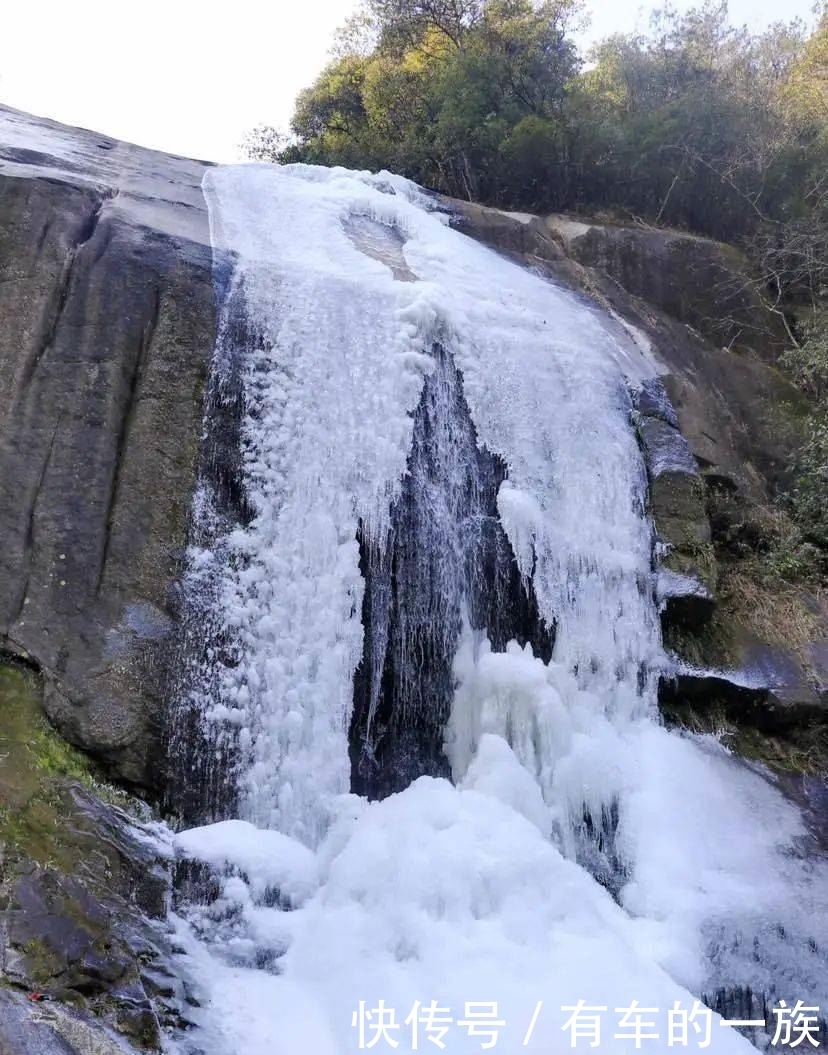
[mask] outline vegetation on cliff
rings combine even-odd
[[[729,24],[726,3],[711,0],[683,15],[669,9],[654,16],[650,35],[610,36],[582,57],[572,38],[580,12],[578,0],[369,0],[339,35],[333,60],[297,101],[289,144],[264,128],[251,135],[250,149],[253,156],[396,170],[447,194],[497,205],[541,211],[605,207],[727,240],[753,232],[761,221],[794,222],[825,208],[826,114],[825,79],[828,17],[809,37],[802,23],[777,24],[758,36]],[[764,246],[767,268],[780,267],[784,244],[770,236]],[[807,227],[796,230],[804,241]]]

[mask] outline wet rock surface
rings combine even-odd
[[[152,980],[170,958],[165,925],[169,886],[169,864],[164,847],[139,818],[124,811],[141,807],[101,782],[82,756],[63,744],[46,724],[41,714],[42,684],[36,673],[7,663],[0,666],[0,966],[4,983],[28,995],[30,1001],[60,1017],[62,1007],[72,1008],[92,1023],[101,1022],[140,1048],[155,1050],[160,1044],[159,1008],[152,1003]]]
[[[0,988],[0,1052],[4,1055],[123,1055],[123,1049],[101,1027],[53,1007],[29,1001],[21,994]]]
[[[164,645],[176,615],[171,586],[179,569],[200,439],[203,385],[213,344],[214,317],[208,225],[200,187],[204,166],[0,108],[0,387],[4,395],[0,409],[0,644],[35,663],[47,676],[45,707],[68,740],[97,755],[117,778],[139,786],[151,786],[164,679]]]

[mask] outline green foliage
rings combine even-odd
[[[819,26],[802,49],[798,51],[791,66],[790,74],[782,91],[782,100],[786,116],[800,130],[824,130],[825,118],[828,107],[828,13],[823,4],[823,11]]]
[[[80,752],[65,741],[48,725],[42,713],[35,676],[20,667],[6,664],[0,660],[0,702],[2,706],[2,717],[0,721],[0,783],[12,770],[17,777],[24,773],[28,782],[38,783],[41,777],[57,776],[89,782],[92,777],[89,762]]]
[[[40,790],[52,780],[76,781],[106,801],[124,805],[129,804],[129,797],[118,789],[104,782],[91,760],[57,733],[43,715],[40,689],[37,676],[23,667],[0,658],[0,799],[8,797],[9,789],[27,795]]]
[[[767,179],[774,167],[784,169],[809,146],[808,136],[800,143],[784,115],[780,96],[803,44],[802,26],[773,26],[765,35],[755,36],[729,25],[725,3],[706,3],[682,16],[670,11],[657,17],[650,36],[615,37],[601,43],[592,53],[593,66],[582,79],[589,120],[584,130],[590,151],[597,151],[602,185],[586,189],[589,197],[598,196],[607,204],[620,205],[636,215],[727,239],[739,237],[778,207],[778,180]],[[790,155],[782,167],[779,160],[785,153]]]
[[[810,424],[808,439],[800,454],[798,468],[799,472],[790,499],[792,514],[806,540],[824,551],[828,551],[828,414],[823,407],[822,412],[815,414]]]
[[[783,497],[804,543],[812,550],[812,564],[822,567],[828,573],[828,309],[821,303],[813,312],[813,321],[806,331],[804,340],[783,354],[782,361],[800,387],[812,397],[813,403],[806,425],[806,438],[796,459],[794,484],[789,494]]]
[[[801,296],[803,255],[818,259],[820,246],[807,238],[823,202],[827,151],[825,69],[828,23],[825,16],[809,39],[800,23],[778,24],[759,36],[729,25],[726,3],[709,0],[683,15],[669,9],[655,17],[649,35],[615,35],[595,46],[585,65],[570,36],[579,15],[578,0],[367,0],[339,34],[333,61],[299,97],[293,122],[294,143],[286,148],[266,130],[257,130],[248,143],[252,157],[394,169],[448,194],[504,206],[540,210],[612,208],[656,223],[687,228],[722,239],[755,239],[764,283],[770,283],[770,307],[777,307],[790,285]]]
[[[806,332],[806,338],[803,343],[788,350],[782,357],[782,365],[788,369],[801,388],[817,400],[828,403],[828,312],[824,308]]]
[[[455,196],[541,207],[551,195],[563,206],[571,143],[565,104],[579,69],[579,58],[567,32],[577,13],[576,0],[546,0],[541,4],[513,0],[372,0],[367,13],[350,24],[337,40],[338,56],[298,98],[292,125],[295,143],[285,150],[269,129],[257,129],[248,140],[248,151],[252,157],[394,169]],[[533,168],[531,134],[542,132],[542,166]],[[512,167],[520,168],[520,186],[516,185]],[[378,41],[372,51],[365,50],[368,39]],[[352,40],[354,51],[344,50]]]

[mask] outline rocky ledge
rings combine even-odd
[[[21,665],[7,662],[0,667],[0,1051],[17,1055],[30,1049],[19,1040],[22,1035],[63,1038],[43,1045],[84,1055],[107,1052],[114,1044],[109,1035],[125,1036],[136,1048],[155,1050],[160,1046],[162,1021],[177,1022],[186,1012],[187,996],[167,965],[171,956],[166,926],[170,881],[170,854],[143,804],[105,782],[88,758],[59,738],[43,716],[43,678]],[[30,1031],[36,1022],[44,1029]]]

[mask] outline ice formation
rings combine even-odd
[[[453,231],[425,193],[398,177],[300,166],[243,166],[208,170],[205,181],[215,255],[233,269],[216,360],[241,355],[243,472],[251,516],[193,560],[215,568],[210,593],[231,657],[199,682],[205,729],[233,755],[240,817],[178,835],[178,853],[210,863],[222,875],[219,901],[178,918],[179,940],[206,993],[195,1046],[216,1055],[322,1055],[359,1050],[352,1014],[381,1000],[396,1011],[398,1052],[417,1047],[404,1020],[415,1003],[437,1001],[462,1020],[466,1002],[498,1002],[498,1051],[523,1051],[527,1028],[541,1000],[527,1051],[571,1051],[561,1008],[583,1001],[606,1008],[600,1051],[629,1051],[615,1012],[634,1001],[655,1009],[659,1038],[643,1042],[651,1052],[668,1050],[666,1012],[712,988],[746,985],[828,1005],[824,973],[825,906],[816,904],[823,874],[796,854],[804,830],[797,812],[760,776],[739,765],[716,742],[671,734],[658,724],[654,692],[662,664],[643,465],[630,419],[629,387],[655,371],[649,348],[590,304]],[[382,558],[404,490],[436,486],[408,518],[447,540],[430,596],[445,592],[454,693],[444,735],[451,780],[423,775],[403,791],[375,803],[350,793],[349,723],[364,638],[360,542]],[[476,516],[498,520],[541,623],[555,631],[554,652],[544,660],[527,641],[495,644],[485,620],[475,615],[467,533],[459,530],[456,496],[479,491],[468,436],[504,469],[493,510],[478,502]],[[444,384],[433,388],[432,464],[418,470],[412,451],[415,417],[428,380],[443,370]],[[750,1051],[748,1041],[713,1015],[711,1051]],[[447,1052],[479,1051],[481,1038],[454,1024],[445,1042]],[[472,432],[457,421],[450,370],[458,371]],[[773,937],[776,920],[788,930],[784,942]]]

